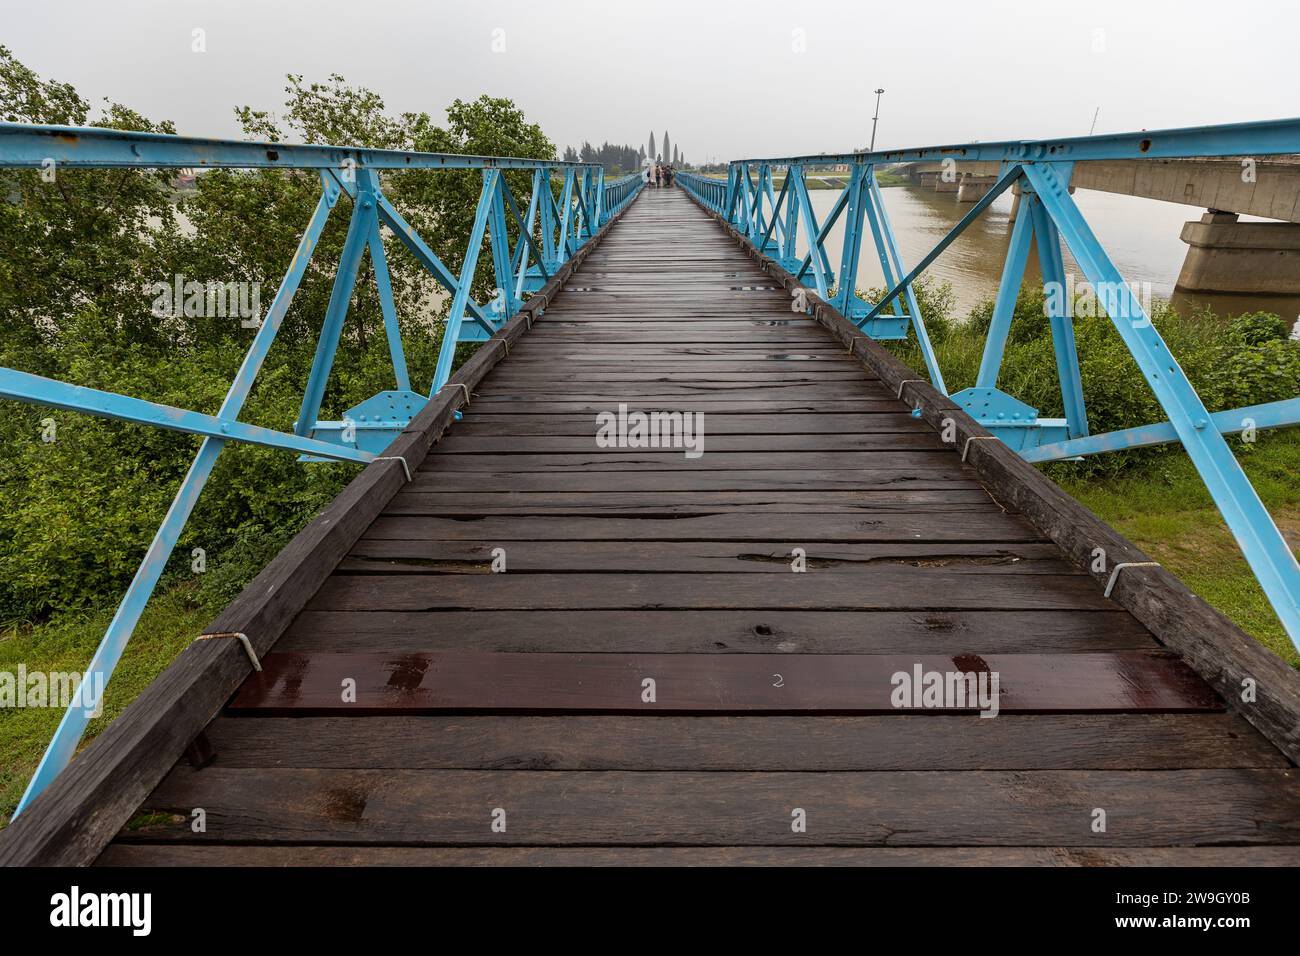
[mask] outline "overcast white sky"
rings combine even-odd
[[[1086,134],[1099,106],[1098,132],[1300,116],[1300,6],[1291,0],[1158,0],[857,2],[830,0],[665,0],[625,3],[572,0],[476,0],[469,2],[298,0],[0,0],[0,41],[42,75],[74,83],[86,97],[117,99],[192,135],[237,136],[233,105],[279,109],[286,72],[322,79],[333,71],[382,94],[390,111],[426,110],[440,120],[449,101],[485,93],[513,98],[562,147],[582,140],[644,143],[653,128],[658,141],[666,129],[692,160],[846,150],[866,143],[876,87],[885,87],[877,147]],[[192,30],[206,30],[206,53],[192,53]],[[504,52],[493,51],[494,30],[504,30]]]

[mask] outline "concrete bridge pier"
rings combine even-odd
[[[1023,191],[1018,181],[1013,183],[1011,189],[1013,197],[1013,204],[1009,216],[1008,222],[1013,223],[1016,221],[1021,203]]]
[[[1190,246],[1176,284],[1178,288],[1196,291],[1265,294],[1300,294],[1300,223],[1284,222],[1239,222],[1237,214],[1210,209],[1197,221],[1186,222],[1180,237]]]
[[[957,193],[960,188],[961,174],[955,174],[952,179],[945,179],[942,174],[936,174],[934,182],[934,191],[938,193]]]
[[[978,175],[973,173],[963,173],[957,191],[957,202],[976,202],[985,197],[998,180],[997,176]]]

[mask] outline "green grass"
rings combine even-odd
[[[1300,659],[1185,452],[1172,451],[1138,472],[1111,479],[1072,478],[1069,463],[1052,466],[1048,473],[1070,494],[1180,578],[1188,587],[1292,666],[1300,666]],[[1260,496],[1295,551],[1300,538],[1300,428],[1264,435],[1255,446],[1246,446],[1236,436],[1228,439]]]
[[[159,594],[148,606],[108,686],[103,714],[90,722],[83,746],[109,724],[203,629],[213,616],[212,610],[195,604],[192,584]],[[0,630],[0,671],[16,672],[20,662],[29,671],[83,672],[111,619],[112,609],[85,614],[67,615],[34,626],[22,625]],[[5,708],[0,708],[0,818],[7,822],[62,715],[61,708]]]

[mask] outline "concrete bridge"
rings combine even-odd
[[[1102,160],[1075,164],[1070,182],[1071,191],[1080,188],[1202,207],[1207,210],[1200,220],[1186,223],[1180,237],[1190,246],[1176,286],[1195,291],[1300,294],[1300,156],[1280,156],[1267,158]],[[991,161],[953,161],[916,162],[904,166],[912,183],[956,196],[958,202],[976,202],[985,196],[998,180],[1000,163]],[[1015,186],[1012,222],[1020,211],[1021,189]],[[1278,221],[1269,223],[1239,222],[1240,214]]]

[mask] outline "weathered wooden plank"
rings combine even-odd
[[[691,574],[545,573],[419,576],[407,574],[332,575],[307,605],[316,610],[439,610],[462,609],[503,610],[554,609],[791,609],[850,610],[889,609],[929,610],[934,609],[1106,609],[1112,607],[1085,575],[971,575],[943,570],[892,566],[857,575],[809,574],[770,575],[697,573]]]
[[[723,773],[224,769],[217,764],[200,771],[179,767],[168,776],[141,809],[167,815],[126,835],[131,841],[500,845],[738,845],[953,846],[1089,845],[1099,847],[1300,843],[1300,793],[1293,770],[1003,771],[828,773]],[[193,834],[189,812],[197,805],[206,809],[207,832]],[[492,831],[494,807],[506,811],[507,833]],[[796,833],[791,825],[794,809],[805,811],[807,830]],[[1094,808],[1106,809],[1106,831],[1093,832]]]
[[[512,358],[527,358],[544,359],[549,356],[566,357],[573,356],[575,360],[590,361],[609,357],[625,362],[628,358],[650,357],[656,360],[714,362],[721,360],[750,361],[775,361],[798,363],[822,359],[843,360],[848,353],[823,337],[808,346],[795,349],[777,348],[741,343],[719,345],[681,344],[645,344],[629,343],[607,344],[592,343],[585,345],[563,342],[522,345],[516,350],[512,346]]]
[[[753,414],[724,414],[708,415],[705,422],[707,435],[785,435],[933,433],[928,425],[904,413],[883,412],[859,414],[844,413],[825,415],[803,414],[775,415]],[[597,426],[595,415],[490,414],[486,412],[471,412],[453,426],[453,434],[460,436],[496,436],[593,435]]]
[[[276,646],[283,650],[384,650],[393,652],[436,650],[710,653],[978,653],[1098,651],[1157,647],[1155,641],[1126,611],[1080,610],[965,611],[945,609],[922,611],[675,610],[375,611],[303,610]]]
[[[206,733],[224,768],[449,769],[520,770],[801,771],[962,770],[1286,768],[1290,763],[1239,716],[1222,713],[1018,715],[996,720],[967,716],[939,720],[890,716],[828,716],[814,720],[788,716],[658,716],[516,716],[498,715],[218,718]]]
[[[814,460],[826,452],[925,450],[942,450],[947,447],[934,432],[881,434],[720,434],[710,434],[706,416],[700,424],[692,424],[690,434],[692,445],[701,458],[718,453],[793,452],[804,453]],[[496,455],[579,454],[626,455],[628,448],[602,447],[597,441],[599,427],[593,420],[586,436],[543,435],[475,436],[454,432],[439,442],[442,454],[491,454]],[[680,443],[677,447],[667,446],[643,448],[636,451],[651,454],[684,456],[686,449]],[[665,433],[665,439],[683,441],[680,433]]]
[[[705,714],[712,713],[904,714],[1001,713],[1153,712],[1217,710],[1223,707],[1215,693],[1175,656],[1163,652],[1127,651],[1101,654],[939,655],[745,655],[595,654],[443,652],[406,654],[342,652],[299,653],[273,652],[263,657],[261,670],[248,676],[227,709],[230,713],[339,715],[464,712]]]
[[[345,573],[491,574],[494,547],[503,549],[507,572],[571,571],[688,572],[790,574],[793,561],[790,546],[771,543],[760,548],[745,542],[546,541],[360,540],[337,569]],[[811,544],[802,558],[809,569],[818,573],[857,574],[892,565],[939,569],[970,574],[1032,574],[1081,575],[1085,573],[1064,561],[1053,545],[1030,543],[1007,545],[960,543],[943,546],[907,543]]]
[[[805,331],[774,329],[770,331],[754,330],[743,337],[731,336],[723,332],[650,332],[616,331],[584,333],[551,330],[540,344],[582,346],[588,343],[657,345],[662,344],[689,344],[722,346],[743,344],[752,348],[799,347],[822,343],[826,340],[818,331],[810,329]],[[543,329],[544,323],[539,323],[538,329]]]
[[[116,867],[153,866],[248,866],[271,867],[329,866],[365,867],[524,866],[663,866],[902,867],[1078,866],[1272,867],[1300,866],[1300,846],[1111,848],[1073,847],[892,847],[854,848],[824,847],[482,847],[257,846],[114,843],[105,852],[96,865]]]
[[[492,398],[474,399],[473,410],[474,415],[512,415],[516,413],[534,414],[589,415],[618,410],[620,404],[626,404],[630,410],[697,411],[711,415],[724,413],[757,414],[851,413],[898,412],[900,405],[892,399],[878,399],[867,396],[856,399],[828,399],[820,401],[745,398],[691,397],[687,403],[682,396],[626,395],[611,399],[607,396],[566,397],[562,399],[540,397]]]
[[[611,402],[610,408],[616,411],[620,403],[627,403],[631,400],[677,402],[680,407],[691,407],[682,404],[694,398],[767,401],[774,400],[799,400],[817,402],[824,399],[865,400],[886,397],[878,390],[872,390],[866,381],[832,381],[821,383],[750,381],[710,381],[693,379],[688,381],[653,382],[583,382],[577,387],[572,383],[553,383],[549,385],[495,383],[475,388],[474,400],[476,404],[510,400],[521,397],[531,401],[559,400],[589,402]]]
[[[812,361],[791,362],[775,359],[762,360],[698,359],[646,356],[638,358],[630,356],[580,357],[565,361],[563,369],[557,369],[552,359],[515,355],[512,350],[510,366],[513,379],[565,377],[569,382],[590,376],[621,376],[626,372],[662,375],[689,376],[693,374],[730,376],[735,375],[771,374],[782,377],[807,375],[814,378],[818,369],[825,369],[832,374],[858,381],[871,381],[863,376],[861,367],[839,355],[824,355]]]
[[[687,515],[671,518],[622,518],[599,516],[485,516],[468,520],[414,516],[378,517],[365,533],[366,539],[455,540],[669,540],[788,541],[796,544],[814,542],[953,542],[994,543],[1041,541],[1040,534],[1015,516],[998,513],[904,514],[877,514],[867,517],[856,514],[766,514],[751,517],[743,513]]]
[[[548,334],[539,336],[539,342],[554,338],[554,333],[588,335],[608,333],[615,334],[630,332],[640,335],[660,333],[676,336],[677,332],[717,333],[719,338],[734,337],[739,340],[748,340],[750,332],[755,330],[806,331],[820,331],[820,327],[811,319],[774,317],[756,318],[753,309],[738,310],[729,317],[711,309],[705,318],[685,316],[675,310],[656,315],[642,312],[636,316],[629,315],[616,320],[591,316],[579,321],[568,316],[563,319],[550,318],[539,324],[539,329]]]
[[[441,473],[455,472],[566,470],[586,471],[596,469],[623,471],[646,470],[682,470],[694,472],[767,469],[796,471],[800,470],[875,469],[931,468],[947,473],[961,470],[961,465],[949,450],[923,450],[856,452],[824,452],[815,456],[797,452],[709,452],[698,458],[686,458],[681,452],[670,456],[653,450],[616,449],[608,453],[594,448],[589,452],[580,454],[462,455],[439,456],[427,466],[427,471]]]
[[[493,375],[493,385],[507,385],[520,388],[534,388],[552,390],[556,387],[572,390],[574,379],[574,369],[558,369],[549,366],[533,370],[516,370],[508,375]],[[678,382],[684,377],[682,369],[670,368],[647,369],[641,366],[634,371],[622,369],[594,371],[583,370],[582,378],[584,382],[640,383],[663,383]],[[799,371],[777,367],[762,372],[762,379],[766,383],[860,382],[869,381],[860,369],[828,369],[823,372],[803,370]],[[711,367],[699,370],[692,381],[727,383],[752,383],[755,377],[754,371]]]
[[[389,504],[386,514],[469,517],[479,515],[602,515],[626,517],[670,517],[678,515],[736,512],[755,513],[880,513],[987,512],[992,502],[981,489],[970,490],[863,493],[826,492],[824,500],[817,500],[814,495],[795,492],[699,492],[619,493],[511,492],[410,492]]]
[[[738,469],[709,472],[681,471],[546,471],[446,472],[434,470],[418,470],[408,488],[414,492],[478,491],[487,488],[508,488],[518,492],[697,492],[742,491],[785,492],[824,489],[828,492],[870,489],[889,490],[925,490],[980,489],[979,483],[958,464],[946,470],[918,469],[877,469],[825,471]]]

